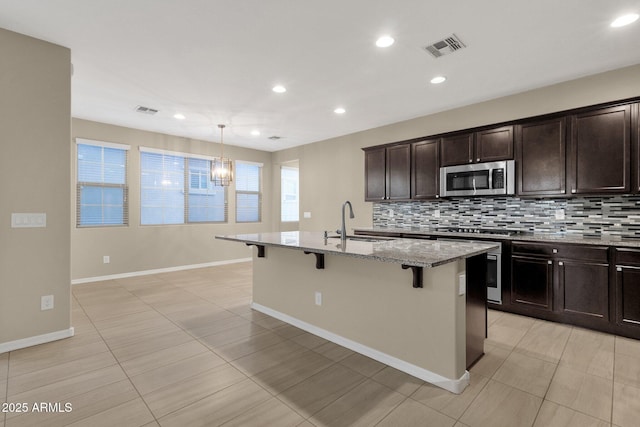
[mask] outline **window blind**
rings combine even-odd
[[[238,161],[236,161],[235,183],[236,189],[236,222],[261,222],[261,204],[262,200],[261,185],[261,180],[262,164]]]
[[[128,205],[127,164],[127,154],[130,147],[126,145],[82,139],[76,139],[77,155],[76,221],[76,227],[120,226],[129,224]]]
[[[158,150],[141,147],[141,225],[181,224],[188,223],[217,222],[227,222],[227,214],[226,189],[213,186],[210,180],[210,157]]]

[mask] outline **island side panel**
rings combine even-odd
[[[400,264],[388,263],[342,256],[325,255],[325,269],[315,269],[315,257],[293,249],[267,247],[265,258],[256,258],[254,252],[253,302],[407,362],[452,380],[457,380],[465,374],[465,296],[458,295],[458,275],[464,273],[464,261],[457,261],[434,268],[423,268],[423,289],[412,288],[412,270],[403,270]],[[315,305],[315,292],[322,292],[322,306]]]

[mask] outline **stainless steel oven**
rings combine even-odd
[[[515,162],[512,160],[503,161],[471,164],[455,166],[442,167],[440,170],[440,197],[465,196],[500,195],[515,194]]]

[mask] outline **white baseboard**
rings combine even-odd
[[[470,379],[470,375],[467,370],[460,379],[450,379],[382,352],[346,338],[298,319],[256,303],[252,301],[251,308],[323,338],[392,367],[439,387],[456,394],[460,394],[468,386]]]
[[[0,354],[7,352],[50,342],[74,336],[74,328],[72,326],[71,328],[41,335],[31,337],[8,342],[0,343]]]
[[[71,284],[74,285],[94,282],[110,280],[140,276],[178,271],[217,266],[252,261],[252,258],[243,258],[239,259],[227,260],[206,263],[187,265],[149,270],[140,271],[101,276],[91,277],[71,280]]]

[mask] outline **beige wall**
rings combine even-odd
[[[304,231],[335,230],[340,222],[340,207],[347,199],[353,203],[356,218],[347,222],[348,226],[372,226],[372,204],[364,202],[364,156],[361,148],[391,142],[539,115],[584,106],[633,97],[640,96],[640,65],[629,67],[484,102],[440,113],[422,117],[299,147],[274,153],[274,158],[278,158],[280,162],[290,159],[300,159],[301,197],[301,211],[312,211],[312,219],[301,219],[300,229]]]
[[[460,274],[465,274],[465,261],[461,260],[433,268],[425,268],[423,272],[424,288],[412,288],[412,275],[410,270],[403,270],[399,264],[329,254],[325,254],[325,269],[315,269],[315,258],[295,249],[267,246],[265,259],[254,257],[253,298],[254,303],[308,324],[454,381],[458,380],[464,375],[466,364],[465,296],[458,295],[456,283]],[[427,381],[433,381],[424,371],[407,371]],[[321,292],[322,305],[315,305],[315,292]],[[367,349],[350,347],[359,352]]]
[[[0,160],[0,276],[0,344],[64,330],[70,328],[70,232],[69,187],[71,155],[69,150],[70,128],[70,82],[71,74],[70,53],[68,49],[8,31],[0,29],[0,142],[2,149]],[[11,213],[46,213],[46,228],[11,228]],[[40,298],[44,295],[54,295],[54,310],[40,311]]]
[[[250,249],[241,245],[230,245],[213,237],[218,234],[252,233],[272,230],[272,180],[271,153],[225,145],[225,155],[233,159],[263,163],[263,200],[262,223],[235,224],[235,194],[233,184],[228,189],[228,224],[197,224],[150,226],[140,226],[140,146],[189,153],[216,156],[220,154],[220,145],[215,143],[172,136],[83,120],[73,119],[72,139],[70,145],[74,160],[71,166],[71,209],[75,216],[76,179],[75,138],[83,138],[130,145],[128,164],[129,202],[129,227],[89,228],[76,228],[74,223],[71,230],[72,276],[74,280],[183,266],[250,257]],[[110,256],[110,264],[104,264],[102,258],[106,255]]]

